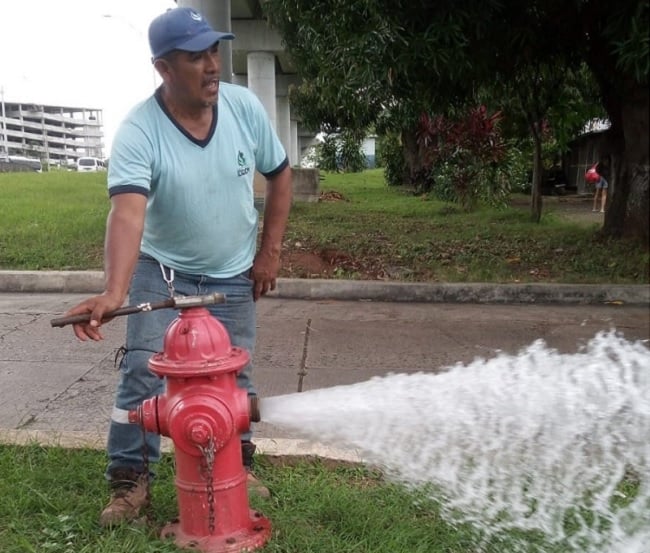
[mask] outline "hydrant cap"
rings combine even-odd
[[[227,329],[202,306],[182,310],[177,318],[169,325],[164,338],[164,352],[153,356],[150,361],[150,367],[153,372],[166,375],[189,371],[203,373],[238,371],[248,363],[249,357],[248,353],[240,348],[232,347]]]

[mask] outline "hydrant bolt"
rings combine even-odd
[[[206,445],[209,441],[211,437],[211,431],[209,425],[203,422],[197,422],[192,425],[190,432],[190,440],[198,445]]]

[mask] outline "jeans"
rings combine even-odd
[[[168,325],[179,315],[175,309],[161,309],[148,312],[128,315],[125,351],[120,364],[120,378],[110,424],[107,448],[109,459],[106,475],[109,480],[114,469],[131,468],[139,472],[143,471],[143,439],[146,443],[148,460],[155,463],[160,457],[160,435],[146,431],[145,437],[141,425],[128,423],[128,411],[137,408],[144,400],[163,393],[165,388],[164,380],[151,372],[148,367],[148,361],[153,354],[163,350],[163,338]],[[185,296],[218,293],[226,294],[226,303],[207,306],[212,315],[222,323],[228,332],[232,345],[245,349],[252,355],[255,347],[256,327],[256,313],[253,298],[253,282],[246,273],[228,279],[217,279],[200,275],[192,275],[176,272],[173,283],[176,295]],[[147,302],[159,302],[169,298],[170,294],[161,272],[160,264],[148,255],[141,254],[132,279],[129,294],[129,305],[136,305]],[[257,395],[251,380],[252,364],[249,362],[237,376],[238,387],[247,389],[249,395]],[[251,432],[240,435],[243,442],[251,439]]]

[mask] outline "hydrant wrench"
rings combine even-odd
[[[167,308],[183,309],[223,303],[226,301],[225,295],[220,293],[215,293],[211,294],[198,296],[176,296],[160,302],[154,303],[147,302],[136,305],[122,307],[104,314],[101,322],[104,322],[115,317]],[[53,319],[50,322],[52,327],[62,327],[70,324],[74,324],[86,322],[90,320],[91,313],[86,313]]]

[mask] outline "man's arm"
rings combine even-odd
[[[112,196],[112,207],[108,217],[105,244],[105,290],[104,294],[112,297],[121,305],[128,293],[131,279],[139,254],[144,224],[147,199],[145,195],[134,193],[128,193]]]
[[[252,271],[252,277],[254,281],[254,297],[255,301],[268,292],[275,289],[280,266],[280,258],[282,243],[292,202],[292,176],[291,169],[288,165],[279,173],[270,178],[267,182],[267,186],[261,243],[255,259]]]
[[[73,326],[75,335],[81,340],[99,340],[103,338],[99,330],[104,313],[121,307],[127,296],[132,275],[138,258],[144,223],[147,199],[145,195],[134,193],[126,193],[113,196],[111,200],[112,205],[107,220],[104,251],[105,291],[100,295],[89,298],[68,311],[66,315],[91,313],[91,320],[86,323],[80,323]]]

